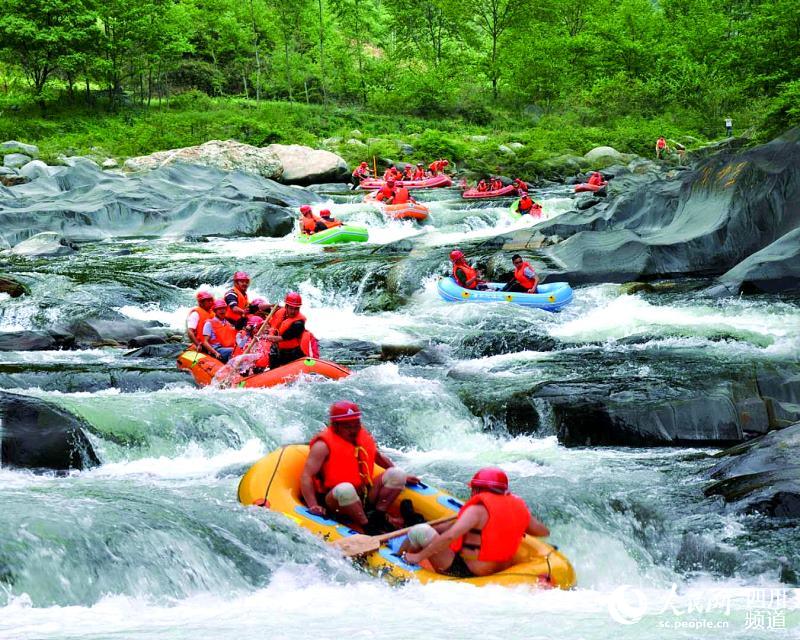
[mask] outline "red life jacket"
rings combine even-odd
[[[213,330],[214,338],[208,342],[215,347],[236,347],[236,339],[237,331],[233,325],[226,320],[220,320],[215,317],[209,320]]]
[[[322,220],[323,224],[325,224],[328,229],[333,228],[338,226],[342,226],[342,222],[337,220],[328,218],[328,219],[324,218],[320,219]]]
[[[533,202],[531,198],[526,194],[520,198],[518,205],[518,211],[521,213],[527,213],[533,207]]]
[[[424,169],[420,168],[417,168],[414,173],[413,175],[413,179],[416,180],[423,180],[425,177],[425,173]]]
[[[662,149],[666,147],[666,142],[664,138],[659,138],[657,142],[657,148]]]
[[[524,271],[527,267],[533,270],[529,262],[523,262],[520,266],[515,269],[514,277],[526,290],[530,289],[534,287],[535,281],[525,276]]]
[[[480,534],[481,541],[477,559],[486,562],[506,562],[512,559],[516,553],[523,539],[530,521],[530,513],[523,500],[512,494],[499,495],[491,492],[480,492],[467,501],[459,512],[459,517],[468,507],[478,504],[482,505],[488,510],[488,519]],[[457,553],[462,549],[463,541],[463,536],[451,542],[450,549]]]
[[[377,193],[375,197],[376,201],[382,201],[391,198],[395,193],[395,189],[392,187],[387,186],[389,185],[383,185]]]
[[[301,230],[303,234],[311,235],[316,232],[317,220],[314,216],[303,216],[301,219]]]
[[[301,337],[300,349],[305,355],[311,358],[319,358],[319,342],[312,333],[306,330],[303,333]]]
[[[396,189],[392,203],[393,204],[403,204],[408,203],[410,199],[410,195],[408,189],[405,187],[400,187]]]
[[[198,306],[193,308],[190,312],[189,315],[194,312],[197,312],[199,317],[198,323],[195,329],[195,335],[202,343],[203,331],[206,321],[211,320],[214,316],[213,312],[204,310],[203,308]],[[187,318],[187,334],[188,332],[188,316]]]
[[[278,310],[273,316],[270,321],[270,325],[275,331],[276,335],[282,335],[295,321],[306,321],[305,317],[301,312],[290,318],[286,317],[286,311],[285,307]],[[285,350],[294,349],[301,346],[301,342],[302,336],[288,340],[282,340],[277,343],[278,349]]]
[[[247,310],[249,307],[249,302],[246,294],[242,293],[238,288],[234,287],[226,292],[225,296],[233,292],[237,297],[237,305],[242,309]],[[232,322],[237,323],[243,316],[243,314],[236,312],[229,306],[226,312],[226,318]]]
[[[453,265],[452,273],[455,280],[462,288],[475,289],[477,285],[477,270],[470,266],[466,261],[462,261]],[[457,270],[463,271],[466,275],[466,281],[462,282],[457,275]],[[467,285],[468,281],[475,279],[471,285]]]
[[[503,188],[503,183],[499,180],[493,180],[491,184],[491,191],[495,191],[499,190]]]
[[[441,169],[441,163],[438,161],[434,161],[429,165],[429,169],[434,175],[438,173]]]
[[[588,181],[588,184],[593,185],[600,185],[603,183],[603,179],[602,175],[598,172],[594,172]]]
[[[376,443],[370,433],[362,427],[358,434],[355,445],[341,437],[329,426],[309,441],[312,447],[316,441],[321,440],[328,446],[329,454],[322,466],[320,473],[315,479],[316,488],[319,493],[326,493],[342,482],[349,482],[359,491],[365,490],[371,486],[377,449]]]
[[[514,186],[520,191],[527,192],[528,188],[528,184],[523,181],[519,179],[518,179],[514,181]]]

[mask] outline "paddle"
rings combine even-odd
[[[249,352],[256,343],[257,339],[265,327],[269,326],[269,321],[273,315],[279,307],[277,302],[273,305],[272,309],[251,340],[246,347],[241,355],[243,356],[248,354]]]
[[[408,527],[377,536],[370,536],[363,534],[359,534],[339,539],[331,544],[340,550],[345,557],[352,557],[371,553],[378,550],[383,542],[398,537],[407,533],[413,527]],[[447,516],[427,522],[431,526],[451,521],[456,519],[457,515]]]
[[[279,307],[277,301],[273,306],[271,311],[254,335],[241,354],[237,358],[237,362],[241,362],[239,359],[248,354],[256,343],[259,336],[264,329],[269,326],[269,321]],[[230,374],[234,373],[233,365],[227,363],[213,376],[216,380],[219,374],[224,373],[219,379],[218,388],[225,389],[233,383],[233,378]],[[236,376],[240,375],[237,371]]]

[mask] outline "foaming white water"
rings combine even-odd
[[[274,574],[268,586],[249,593],[206,594],[164,605],[130,597],[108,596],[92,607],[52,607],[34,610],[24,596],[18,597],[0,611],[0,633],[7,638],[48,640],[57,638],[190,640],[202,637],[237,640],[247,637],[284,638],[376,638],[403,639],[429,637],[458,640],[475,637],[478,628],[482,638],[540,640],[557,637],[605,640],[611,635],[622,640],[670,637],[695,640],[700,637],[749,638],[777,637],[774,632],[746,627],[752,589],[737,584],[723,585],[712,583],[649,587],[636,585],[636,576],[623,576],[620,588],[611,592],[591,589],[536,591],[524,588],[480,587],[448,582],[392,588],[379,580],[359,580],[346,586],[329,582],[311,567],[290,565]],[[787,590],[786,630],[798,624],[797,590]],[[685,621],[718,626],[714,630],[679,627]],[[697,604],[715,601],[723,605],[697,614]]]
[[[100,349],[87,349],[76,351],[30,351],[0,352],[0,364],[38,364],[47,363],[82,364],[98,364],[114,362],[126,350],[108,347]]]

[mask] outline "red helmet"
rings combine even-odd
[[[251,300],[249,304],[252,306],[259,306],[267,304],[265,299],[260,298],[253,298],[255,299]]]
[[[299,308],[302,304],[302,299],[299,293],[295,292],[288,292],[285,297],[284,302],[286,306],[298,307]]]
[[[237,271],[234,275],[233,277],[233,281],[250,281],[250,276],[245,272],[241,271]]]
[[[324,218],[328,218],[332,215],[331,214],[330,210],[326,209],[324,209],[319,212],[320,217]]]
[[[251,327],[259,327],[264,321],[264,319],[258,316],[250,316],[247,321],[246,326]]]
[[[447,159],[443,159],[441,162],[443,166],[447,166],[449,165],[449,161]]]
[[[487,467],[476,472],[469,484],[470,488],[475,489],[485,489],[496,493],[500,493],[504,494],[508,492],[508,478],[505,472],[499,468],[491,467]]]
[[[307,214],[311,214],[312,210],[310,206],[308,205],[302,205],[300,208],[300,212],[305,215]]]
[[[219,299],[221,300],[216,300],[212,306],[212,310],[217,311],[215,310],[222,309],[227,309],[228,307],[227,303],[223,300]]]
[[[361,411],[357,404],[347,401],[339,401],[332,404],[329,411],[330,421],[331,424],[347,422],[360,421],[361,417]]]
[[[391,179],[390,179],[386,181],[387,186],[392,187],[396,185],[395,180]]]
[[[366,161],[362,161],[360,164],[361,167],[368,167],[368,163]]]
[[[456,262],[463,259],[464,255],[462,251],[461,251],[457,249],[450,252],[450,260],[454,262]]]
[[[212,294],[206,291],[200,291],[196,294],[196,298],[198,302],[201,302],[205,300],[213,300],[214,298]]]

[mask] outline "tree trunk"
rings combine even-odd
[[[324,33],[323,10],[323,0],[318,0],[319,14],[319,40],[320,58],[319,62],[320,68],[320,83],[323,100],[323,104],[327,104],[327,99],[325,79],[324,50]]]

